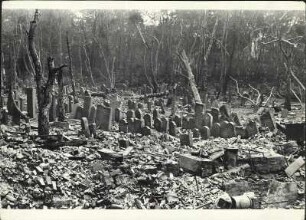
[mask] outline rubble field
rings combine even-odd
[[[100,129],[97,122],[97,129],[92,133],[83,117],[73,116],[74,110],[67,114],[67,122],[50,122],[51,132],[47,140],[37,135],[37,119],[30,119],[30,128],[26,124],[16,125],[0,124],[0,189],[1,207],[7,209],[177,209],[200,209],[233,208],[230,198],[235,199],[252,194],[249,205],[236,204],[236,208],[253,208],[257,209],[274,208],[284,208],[305,209],[305,161],[305,140],[299,141],[287,137],[286,130],[276,127],[271,130],[268,126],[264,126],[259,116],[261,110],[255,111],[250,107],[232,107],[229,112],[236,113],[239,121],[226,122],[223,126],[236,125],[235,135],[216,137],[212,133],[214,121],[209,122],[204,130],[192,128],[193,125],[178,125],[170,114],[171,108],[158,103],[161,99],[154,98],[154,102],[150,104],[146,101],[122,96],[115,102],[122,102],[120,106],[120,117],[115,118],[108,129]],[[291,112],[275,112],[272,107],[268,111],[274,124],[289,124],[305,122],[305,108],[294,107]],[[141,123],[139,128],[135,123],[138,119],[143,120],[143,114],[154,115],[154,111],[160,115],[155,117],[169,118],[170,124],[163,130],[162,122],[150,119],[151,126],[145,126]],[[190,106],[179,103],[176,112],[180,118],[197,116]],[[126,124],[128,130],[124,131],[120,121],[135,110],[134,125]],[[96,106],[106,101],[100,97],[92,97],[91,105]],[[250,118],[256,130],[243,135],[246,130],[251,129]],[[220,127],[222,131],[222,108],[220,107]],[[88,105],[81,100],[79,107]],[[195,120],[188,122],[196,124]],[[134,107],[130,100],[134,100]],[[109,105],[112,109],[112,100]]]

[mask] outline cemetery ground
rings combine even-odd
[[[167,94],[160,97],[154,97],[121,91],[115,94],[108,94],[103,97],[96,96],[92,93],[79,90],[79,103],[74,104],[65,96],[66,121],[62,122],[57,121],[55,102],[50,107],[50,134],[47,138],[38,135],[36,114],[31,105],[33,97],[29,95],[20,99],[15,97],[21,111],[28,115],[33,114],[29,122],[12,119],[5,108],[1,109],[0,142],[0,189],[1,207],[8,209],[63,209],[67,208],[80,209],[203,209],[226,208],[251,208],[255,209],[276,208],[286,208],[305,209],[305,181],[305,103],[302,107],[297,103],[293,103],[291,112],[270,107],[256,109],[248,104],[241,106],[238,97],[230,103],[216,102],[191,105],[178,95],[176,102],[169,100]],[[171,114],[175,105],[175,114]]]

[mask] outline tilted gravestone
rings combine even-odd
[[[177,134],[177,127],[175,122],[174,121],[170,121],[169,126],[169,134],[173,136],[176,136]]]

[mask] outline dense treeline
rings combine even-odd
[[[181,50],[186,50],[198,88],[206,90],[207,86],[213,87],[224,95],[228,89],[228,85],[235,85],[230,79],[230,75],[239,80],[240,84],[254,82],[253,85],[260,89],[275,87],[281,94],[287,83],[287,76],[291,70],[305,86],[306,49],[305,16],[302,11],[185,11],[164,11],[153,13],[138,11],[118,11],[88,10],[80,11],[58,10],[40,10],[39,22],[36,39],[36,45],[42,64],[43,73],[47,76],[47,56],[55,57],[55,65],[69,64],[67,42],[71,46],[72,70],[77,82],[84,85],[101,87],[104,83],[107,87],[112,88],[124,83],[130,86],[135,86],[146,84],[157,90],[160,83],[187,83],[185,69],[181,65],[178,55]],[[2,14],[2,36],[1,41],[3,60],[7,80],[14,65],[13,59],[17,59],[16,65],[17,79],[24,85],[33,85],[34,79],[34,72],[27,46],[27,32],[34,10],[4,10]],[[293,82],[290,86],[298,92],[297,82]]]

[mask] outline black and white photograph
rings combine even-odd
[[[230,217],[231,213],[238,219],[244,219],[253,212],[277,213],[280,218],[291,215],[290,219],[303,219],[305,207],[305,126],[306,44],[305,3],[296,1],[272,2],[219,2],[171,1],[167,2],[147,1],[3,1],[1,7],[0,150],[0,219],[23,219],[27,215],[16,217],[19,210],[31,210],[34,215],[41,210],[50,212],[43,219],[62,219],[59,215],[52,216],[52,210],[70,214],[73,210],[86,211],[83,219],[98,214],[101,220],[103,213],[119,213],[121,219],[133,218],[126,215],[126,211],[138,210],[136,219],[187,219],[189,211],[197,212],[193,219],[212,219],[206,213],[211,209],[218,220]],[[174,210],[185,210],[174,216],[159,218],[154,216],[164,210],[169,213]]]

